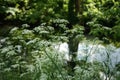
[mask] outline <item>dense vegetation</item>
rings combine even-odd
[[[104,64],[97,62],[89,63],[85,60],[76,60],[78,46],[81,41],[86,38],[92,40],[90,39],[96,37],[104,43],[102,44],[114,44],[118,48],[120,45],[120,0],[0,0],[0,80],[102,80],[99,74],[101,71],[107,76],[105,80],[109,79],[110,80],[118,80],[120,79],[119,75],[116,71],[120,71],[120,66],[118,63],[113,70],[110,70],[109,64],[108,66],[109,61],[104,62]],[[60,44],[67,41],[69,48],[69,56],[72,58],[69,60],[64,60],[64,54],[55,49],[55,46]],[[106,50],[108,54],[110,50]],[[108,58],[109,60],[109,55]],[[93,40],[94,43],[94,39]]]

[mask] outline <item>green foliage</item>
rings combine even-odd
[[[76,65],[74,69],[75,71],[73,76],[69,75],[70,73],[68,64],[65,63],[67,62],[63,59],[65,55],[61,53],[56,50],[54,44],[56,43],[57,45],[57,41],[55,43],[53,39],[53,37],[57,36],[56,41],[57,39],[59,44],[60,41],[61,43],[60,33],[59,35],[54,33],[54,28],[46,25],[45,24],[45,23],[37,27],[36,27],[32,30],[28,29],[29,25],[25,24],[23,24],[21,28],[16,27],[11,30],[8,37],[5,38],[0,40],[0,79],[3,80],[29,80],[27,79],[32,80],[84,80],[91,79],[89,80],[96,79],[100,80],[99,71],[107,72],[105,71],[109,68],[108,65],[105,68],[101,63],[95,62],[91,63],[83,60],[77,61],[76,62],[77,65]],[[73,29],[64,32],[67,32],[71,34],[76,34],[76,38],[77,36],[78,35],[82,35],[83,27],[81,26],[75,25]],[[81,39],[81,36],[80,37],[79,39]]]
[[[65,9],[64,4],[66,4],[66,1],[60,0],[46,0],[48,1],[40,0],[41,1],[37,0],[6,0],[4,1],[0,1],[1,5],[0,7],[1,11],[0,10],[0,15],[6,15],[2,18],[5,20],[10,20],[8,21],[13,20],[11,21],[17,20],[18,22],[18,20],[25,23],[35,24],[36,22],[36,24],[39,23],[39,24],[43,22],[44,21],[48,21],[53,18],[65,18],[66,11],[63,9]]]
[[[68,75],[69,69],[67,70],[62,66],[64,66],[64,62],[61,55],[58,55],[59,52],[55,51],[52,46],[53,42],[55,43],[62,42],[68,42],[69,44],[69,49],[73,51],[74,52],[76,52],[78,48],[78,43],[82,40],[83,36],[84,27],[90,29],[90,33],[89,34],[93,36],[98,37],[108,43],[114,41],[118,47],[120,44],[119,45],[120,31],[119,33],[120,27],[119,25],[120,21],[120,7],[119,9],[120,2],[119,0],[77,0],[81,3],[78,3],[78,8],[76,9],[77,3],[75,3],[76,0],[0,0],[0,18],[1,16],[0,23],[0,27],[4,27],[1,24],[5,25],[13,23],[15,25],[21,23],[28,23],[23,25],[19,27],[21,28],[16,27],[14,28],[9,32],[7,37],[3,34],[4,30],[0,29],[0,33],[6,38],[1,39],[0,44],[0,78],[4,80],[22,80],[20,79],[27,80],[54,80],[67,80],[83,80],[81,79],[88,80],[86,79],[93,80],[95,76],[96,78],[94,79],[99,79],[98,72],[101,67],[99,63],[95,64],[87,63],[83,63],[85,61],[80,61],[84,64],[80,65],[75,66],[75,75],[73,76]],[[75,11],[80,8],[81,9],[77,12]],[[33,26],[26,25],[29,24]],[[39,25],[40,26],[36,26],[36,28],[35,25]],[[48,23],[43,23],[43,22],[47,22]],[[68,19],[68,21],[66,20],[64,19]],[[74,24],[73,26],[70,24]],[[88,70],[85,69],[88,68]],[[63,19],[58,19],[61,18]]]
[[[119,38],[120,40],[120,30],[119,32],[120,28],[120,25],[115,25],[117,26],[114,26],[111,32],[114,40],[116,41],[120,41]]]
[[[53,27],[47,26],[45,28],[45,25],[41,24],[41,26],[36,27],[32,30],[26,29],[29,28],[29,25],[25,24],[23,24],[21,28],[16,27],[12,29],[11,30],[8,37],[1,39],[0,57],[0,76],[1,76],[0,78],[4,80],[9,80],[9,79],[13,80],[17,79],[22,80],[20,79],[27,80],[32,80],[33,78],[31,71],[28,70],[32,70],[31,67],[35,68],[34,64],[38,58],[45,57],[48,52],[48,50],[46,53],[45,49],[50,47],[53,39],[52,38],[51,36],[53,35],[54,31]],[[15,74],[17,74],[16,76],[12,76]],[[58,36],[56,39],[59,38]],[[49,59],[48,57],[47,59]],[[36,64],[37,66],[37,63]],[[28,76],[30,77],[27,77]]]
[[[19,80],[23,79],[24,80],[30,79],[28,80],[34,80],[41,79],[45,77],[46,80],[50,80],[54,75],[54,78],[55,80],[59,80],[59,78],[63,78],[61,79],[63,80],[66,78],[64,74],[66,74],[66,70],[65,72],[63,66],[64,60],[63,62],[62,56],[59,56],[58,52],[54,50],[54,47],[52,46],[55,43],[66,41],[68,41],[68,36],[65,36],[66,33],[65,33],[68,28],[66,26],[68,23],[68,21],[63,19],[59,20],[55,20],[49,24],[53,23],[57,25],[59,30],[61,30],[61,31],[56,33],[55,28],[45,23],[43,23],[39,26],[36,27],[32,29],[28,29],[31,27],[27,24],[23,24],[20,28],[18,27],[14,27],[14,28],[10,30],[8,37],[1,39],[0,52],[0,68],[1,72],[0,73],[1,79],[6,80],[10,79],[13,80],[17,79]],[[15,74],[17,74],[16,76],[12,76]],[[64,71],[62,72],[61,72],[62,70]],[[29,78],[27,77],[28,75],[29,77]],[[47,66],[45,65],[48,64]],[[54,70],[52,69],[55,68]],[[46,50],[47,48],[47,52]],[[64,32],[61,32],[62,31]],[[61,63],[58,63],[59,62]],[[54,71],[54,74],[53,73]]]
[[[112,29],[112,27],[119,25],[119,19],[117,18],[120,18],[119,11],[120,11],[118,7],[118,6],[120,3],[119,1],[113,0],[107,0],[95,1],[95,0],[88,3],[86,3],[85,8],[86,6],[86,11],[82,14],[86,17],[84,18],[89,20],[91,21],[87,21],[87,27],[90,27],[90,34],[92,34],[94,36],[100,37],[98,38],[105,40],[103,39],[108,39],[112,40],[113,39],[115,40],[114,38],[112,38],[112,35],[116,36],[117,35],[113,34],[110,33],[115,31],[113,27]],[[116,42],[118,39],[116,38]]]
[[[79,36],[83,37],[83,35],[84,27],[77,24],[75,26],[74,24],[72,29],[69,29],[65,32],[67,33],[69,37],[78,37]],[[80,38],[81,37],[79,37],[79,38]]]
[[[88,24],[91,28],[91,32],[89,34],[93,35],[100,38],[100,39],[104,39],[106,36],[108,38],[109,35],[111,30],[113,29],[110,28],[97,23],[93,22],[89,22]]]
[[[100,39],[104,39],[108,40],[109,38],[112,42],[111,32],[114,32],[112,27],[119,25],[120,19],[120,10],[119,6],[120,4],[119,0],[85,0],[87,1],[81,0],[77,0],[79,1],[81,2],[77,3],[73,0],[46,0],[48,1],[40,0],[4,0],[6,1],[1,0],[0,3],[0,18],[1,16],[0,24],[4,24],[4,20],[8,24],[14,23],[12,24],[26,23],[32,25],[32,27],[36,25],[40,25],[41,23],[46,22],[51,23],[51,22],[55,23],[55,27],[59,26],[59,30],[58,32],[60,32],[64,31],[64,28],[66,31],[66,28],[64,24],[68,24],[69,23],[63,20],[59,20],[59,18],[66,19],[72,24],[79,24],[85,27],[85,32],[88,33],[90,29],[90,34],[94,36],[100,37]],[[120,41],[116,38],[115,37],[113,41]],[[57,32],[57,31],[58,27],[54,30]],[[114,35],[112,34],[112,36],[116,36]],[[75,11],[78,10],[78,12]],[[78,8],[77,7],[78,4]],[[88,28],[88,32],[87,30]],[[10,23],[9,22],[10,20]],[[61,22],[62,21],[64,22]],[[65,22],[67,23],[64,23]],[[116,39],[118,40],[115,40]]]
[[[69,26],[69,22],[67,20],[63,19],[55,19],[50,21],[52,26],[55,28],[56,34],[57,32],[60,33],[65,33],[65,31],[69,28],[68,24]]]

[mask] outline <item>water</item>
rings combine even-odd
[[[120,48],[117,48],[112,45],[104,46],[100,44],[96,44],[88,43],[90,44],[86,43],[79,43],[77,55],[77,59],[80,60],[87,60],[87,62],[92,62],[96,61],[100,62],[104,62],[108,61],[109,62],[109,66],[112,68],[114,68],[116,64],[120,63]],[[58,47],[58,45],[55,47],[57,50],[65,55],[64,58],[67,60],[69,60],[69,54],[68,56],[69,50],[68,45],[67,43],[64,43],[60,44]]]

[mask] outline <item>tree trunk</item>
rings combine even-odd
[[[75,9],[76,15],[78,15],[80,11],[80,0],[75,0]]]
[[[74,74],[74,69],[77,63],[76,62],[77,53],[78,49],[79,41],[76,37],[77,36],[73,33],[72,37],[69,37],[68,48],[69,46],[69,56],[71,57],[70,60],[69,62],[68,60],[69,73],[72,77]]]
[[[68,5],[68,21],[72,24],[74,24],[75,20],[74,22],[75,18],[75,14],[74,10],[75,4],[74,5],[75,1],[76,0],[69,0]]]
[[[73,25],[77,23],[78,23],[78,21],[81,21],[79,23],[82,25],[83,23],[82,19],[83,17],[82,18],[83,10],[83,0],[69,0],[68,5],[68,18],[69,22]],[[76,62],[77,51],[78,51],[79,40],[75,37],[78,35],[74,33],[70,33],[73,35],[69,37],[69,36],[68,34],[69,40],[68,44],[69,50],[69,55],[71,58],[70,62],[69,60],[68,62],[68,66],[70,69],[70,71],[69,71],[71,75],[74,75],[74,69],[77,63]],[[77,16],[80,15],[80,17]]]

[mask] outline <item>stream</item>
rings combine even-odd
[[[77,54],[77,59],[80,60],[86,60],[88,62],[92,62],[96,61],[100,62],[104,62],[108,61],[109,65],[109,67],[114,68],[116,64],[120,64],[120,48],[116,48],[116,47],[110,44],[111,45],[104,46],[101,44],[86,43],[82,42],[84,43],[79,43]],[[62,44],[55,46],[55,50],[56,49],[60,52],[64,54],[64,56],[65,60],[69,60],[70,59],[68,54],[69,52],[68,44],[66,43],[62,43]]]

